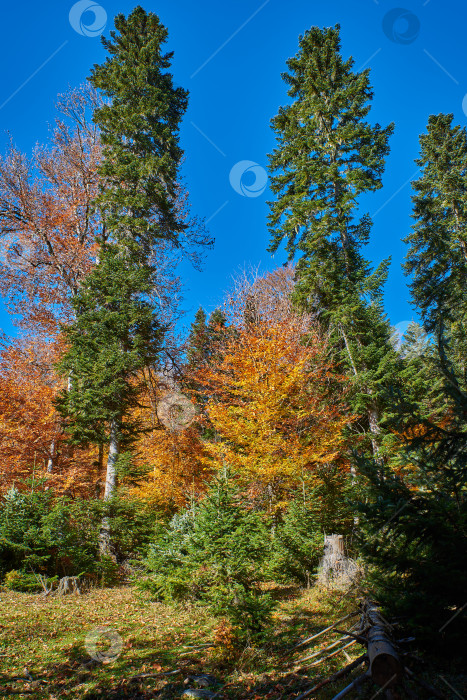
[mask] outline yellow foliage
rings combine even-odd
[[[215,367],[205,367],[196,371],[195,380],[204,387],[203,393],[208,396],[206,413],[219,437],[217,441],[205,441],[207,455],[206,464],[217,470],[227,463],[246,483],[259,480],[266,484],[280,479],[282,484],[293,485],[305,476],[316,476],[317,466],[336,460],[343,446],[343,429],[350,419],[345,410],[343,381],[332,378],[326,358],[326,344],[315,331],[309,333],[307,342],[303,343],[302,323],[289,318],[270,322],[259,320],[253,324],[246,324],[225,340],[220,355],[221,359]]]

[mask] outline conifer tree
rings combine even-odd
[[[154,13],[147,13],[139,5],[126,18],[122,13],[115,17],[115,31],[110,32],[111,39],[102,38],[102,43],[110,55],[103,64],[94,66],[89,82],[111,101],[95,111],[94,119],[100,128],[105,157],[100,171],[105,180],[97,203],[114,238],[137,242],[147,255],[157,238],[176,242],[185,225],[180,219],[176,204],[178,169],[183,153],[179,145],[179,126],[187,107],[188,92],[180,87],[174,87],[172,75],[168,71],[173,56],[172,52],[164,53],[163,46],[168,36],[167,30]]]
[[[99,264],[85,280],[73,302],[77,320],[63,331],[69,347],[61,363],[62,372],[71,377],[68,389],[62,392],[59,406],[68,423],[68,432],[76,444],[103,444],[110,441],[104,497],[107,501],[114,493],[116,482],[116,464],[121,447],[127,445],[138,432],[138,424],[130,419],[131,409],[135,407],[142,388],[142,370],[156,362],[162,343],[164,330],[157,318],[149,296],[153,288],[152,271],[149,265],[142,265],[140,259],[114,245],[106,245]]]
[[[208,337],[207,318],[204,310],[201,306],[196,313],[194,321],[191,326],[191,328],[187,343],[188,344],[187,353],[187,360],[189,365],[195,366],[205,360],[208,349]]]
[[[353,410],[367,415],[367,424],[373,435],[373,447],[377,449],[375,437],[378,433],[382,398],[395,355],[390,343],[390,328],[383,311],[382,288],[387,276],[388,260],[383,261],[373,272],[360,251],[369,239],[371,220],[367,214],[358,219],[359,196],[379,189],[393,126],[371,125],[366,119],[370,110],[372,95],[368,70],[353,72],[353,59],[343,60],[340,51],[339,26],[322,30],[314,26],[300,38],[298,54],[287,62],[289,72],[282,75],[289,88],[290,105],[281,108],[272,122],[278,145],[270,156],[271,188],[276,197],[270,204],[269,226],[272,240],[270,251],[275,252],[283,241],[290,257],[299,256],[296,271],[297,283],[295,297],[300,306],[315,313],[323,326],[330,330],[334,347],[355,382]]]
[[[234,626],[238,641],[252,641],[261,637],[274,605],[270,597],[261,590],[258,584],[265,579],[264,562],[269,548],[268,535],[259,515],[247,509],[228,469],[223,469],[214,479],[204,499],[184,513],[173,518],[169,530],[162,534],[151,549],[146,563],[151,575],[145,586],[154,592],[158,597],[166,600],[181,599],[192,599],[206,602],[216,614],[227,617]]]
[[[94,119],[101,132],[104,151],[101,167],[102,184],[96,203],[104,221],[107,239],[103,241],[96,266],[78,292],[74,301],[76,320],[65,332],[70,346],[61,366],[70,378],[70,391],[62,397],[62,412],[69,417],[69,428],[75,440],[107,440],[109,444],[105,498],[112,498],[116,484],[116,465],[120,448],[138,428],[129,422],[129,413],[138,395],[140,370],[155,361],[163,338],[163,329],[152,294],[154,290],[154,253],[159,243],[176,245],[185,227],[176,203],[178,169],[182,153],[178,143],[180,122],[187,105],[187,91],[175,87],[169,71],[172,54],[162,52],[168,33],[156,15],[137,7],[126,17],[120,13],[115,19],[116,30],[103,43],[109,55],[103,64],[94,66],[90,81],[106,98],[105,104],[94,112]]]
[[[361,460],[360,468],[369,479],[368,499],[361,509],[365,514],[364,527],[368,529],[363,551],[367,559],[375,565],[373,581],[376,597],[394,614],[402,614],[405,620],[417,625],[417,637],[435,649],[456,651],[466,632],[464,610],[467,579],[467,390],[465,370],[465,344],[467,248],[467,134],[465,129],[452,125],[452,114],[429,117],[427,133],[420,137],[421,152],[417,163],[422,169],[421,177],[414,183],[414,227],[406,242],[410,245],[405,270],[413,275],[411,286],[413,301],[421,315],[427,336],[417,327],[411,327],[401,349],[406,364],[400,378],[409,388],[408,395],[416,400],[399,417],[399,430],[405,438],[405,450],[399,453],[397,474],[367,460]]]
[[[453,114],[430,115],[426,134],[420,136],[420,157],[415,161],[422,170],[422,175],[413,185],[414,224],[413,231],[405,240],[409,247],[405,269],[407,273],[412,275],[411,290],[414,303],[420,311],[426,332],[432,334],[437,345],[442,372],[451,384],[459,383],[467,389],[467,343],[466,339],[467,323],[467,293],[465,281],[467,277],[467,129],[452,125]]]

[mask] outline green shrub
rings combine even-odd
[[[174,517],[165,531],[161,533],[151,548],[146,562],[150,575],[144,585],[158,598],[168,601],[179,600],[194,600],[207,604],[215,613],[228,619],[237,629],[238,638],[244,641],[256,641],[261,638],[268,624],[274,604],[268,595],[262,592],[259,584],[264,580],[263,567],[268,548],[268,534],[259,516],[242,506],[240,497],[228,475],[224,475],[216,479],[204,500],[198,505]]]
[[[56,497],[52,490],[46,490],[36,482],[34,490],[21,491],[13,486],[0,500],[0,575],[12,570],[29,572],[34,571],[47,576],[69,576],[94,573],[103,586],[119,581],[120,571],[118,564],[131,557],[142,557],[154,532],[154,513],[143,503],[116,498],[107,504],[95,499]],[[113,555],[117,563],[99,559],[99,533],[104,515],[108,519]]]
[[[270,570],[273,576],[285,582],[296,582],[309,586],[312,580],[323,552],[323,534],[314,509],[300,498],[290,502],[281,522],[277,524],[272,542],[272,554],[270,564]]]
[[[37,592],[43,589],[42,588],[41,584],[33,574],[22,572],[24,571],[11,570],[4,576],[4,585],[8,590],[23,592]]]

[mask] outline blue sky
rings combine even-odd
[[[340,22],[344,57],[353,55],[356,68],[370,67],[375,96],[371,119],[385,125],[393,120],[396,124],[382,190],[366,198],[364,205],[375,220],[367,257],[376,263],[388,256],[393,257],[385,299],[386,310],[394,326],[415,318],[401,265],[406,249],[401,240],[411,229],[410,181],[415,177],[419,134],[424,131],[430,113],[453,112],[457,123],[467,123],[467,43],[465,39],[467,9],[463,0],[392,0],[236,0],[227,4],[206,0],[143,0],[144,9],[156,12],[169,30],[169,48],[175,52],[173,68],[176,83],[190,90],[190,104],[180,135],[186,155],[184,174],[190,193],[194,213],[205,218],[216,242],[201,273],[184,266],[182,270],[186,288],[187,325],[200,304],[209,312],[219,304],[233,274],[248,265],[271,269],[286,260],[281,251],[272,258],[266,251],[269,240],[266,224],[268,189],[262,190],[262,170],[275,143],[269,122],[288,97],[281,76],[287,59],[297,52],[298,36],[312,25],[327,26]],[[54,118],[55,95],[83,82],[93,64],[105,58],[98,33],[106,19],[106,34],[117,12],[129,13],[136,2],[104,0],[93,11],[81,12],[86,0],[70,14],[74,2],[50,0],[46,2],[10,3],[2,9],[0,56],[2,80],[0,86],[0,150],[5,151],[10,132],[17,146],[29,154],[35,143],[45,141]],[[14,333],[9,319],[0,306],[0,329]],[[237,167],[229,179],[233,167],[241,161],[250,162]]]

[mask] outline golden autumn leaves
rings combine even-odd
[[[198,415],[189,427],[178,432],[157,431],[143,440],[137,461],[152,465],[149,480],[138,487],[138,495],[159,500],[169,496],[177,502],[183,501],[190,492],[199,493],[211,473],[227,467],[235,473],[242,486],[256,493],[272,487],[279,498],[305,481],[318,483],[324,465],[339,462],[344,445],[344,428],[351,419],[345,409],[345,381],[330,370],[326,341],[307,320],[293,312],[281,290],[268,306],[256,297],[254,320],[245,320],[245,300],[265,284],[276,288],[280,276],[277,272],[258,280],[247,296],[242,292],[230,314],[231,325],[219,330],[219,340],[205,362],[185,369],[184,384],[192,387],[191,396],[199,407]],[[269,307],[269,317],[261,314],[265,307]],[[347,464],[341,463],[341,469],[347,471]]]

